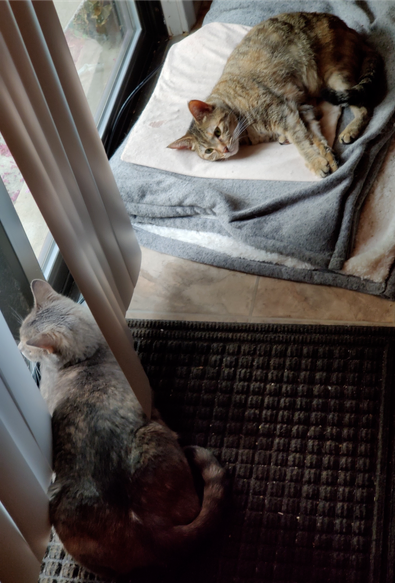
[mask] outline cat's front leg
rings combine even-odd
[[[335,154],[329,145],[322,133],[320,124],[317,117],[318,114],[323,114],[315,107],[307,104],[300,106],[299,111],[300,115],[312,139],[313,144],[318,150],[322,156],[326,158],[329,163],[332,173],[338,169],[338,163]]]
[[[322,179],[337,170],[338,166],[334,155],[327,143],[323,141],[316,135],[306,127],[298,111],[287,111],[286,119],[284,119],[284,127],[279,128],[278,134],[283,133],[297,148],[299,152],[305,160],[308,168]]]
[[[251,125],[247,127],[246,133],[248,137],[249,142],[251,145],[255,145],[268,142],[277,140],[277,136],[273,133],[269,132],[264,124],[260,124],[258,122]]]

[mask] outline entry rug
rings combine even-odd
[[[133,320],[129,322],[141,360],[155,392],[156,404],[168,425],[179,433],[182,445],[194,444],[210,448],[229,472],[228,504],[220,531],[193,556],[181,562],[176,571],[155,574],[155,583],[377,583],[392,583],[394,579],[394,507],[391,492],[395,491],[394,474],[394,387],[395,331],[390,328],[331,326],[230,324]],[[43,563],[41,583],[100,581],[75,565],[54,539]]]

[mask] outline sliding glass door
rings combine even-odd
[[[142,2],[127,0],[54,0],[54,4],[91,111],[103,142],[111,135],[111,141],[115,148],[123,135],[114,131],[113,123],[124,100],[145,74],[149,67],[152,51],[157,48],[159,40],[165,38],[165,29],[159,1]],[[19,264],[18,253],[24,248],[23,256],[31,259],[23,265],[34,265],[35,277],[44,277],[63,293],[69,293],[70,277],[46,224],[18,169],[2,136],[0,134],[0,197],[1,223],[8,233],[15,230],[6,227],[20,222],[19,231],[21,235],[14,265]],[[7,280],[0,264],[0,288],[2,292],[0,309],[5,309],[7,293],[3,286]],[[25,274],[29,282],[32,278],[28,270]]]
[[[109,122],[114,104],[129,65],[133,59],[133,54],[142,32],[142,27],[135,3],[131,1],[89,0],[83,2],[79,0],[63,1],[55,0],[54,4],[83,88],[100,134],[104,131]],[[0,172],[31,246],[38,261],[48,278],[57,256],[57,249],[45,223],[4,141],[0,135]]]
[[[142,32],[142,26],[135,3],[130,1],[98,0],[76,1],[64,2],[55,0],[55,6],[64,31],[68,45],[86,96],[100,133],[104,130],[111,115],[112,109]]]

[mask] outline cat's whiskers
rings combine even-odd
[[[245,130],[252,122],[248,121],[248,120],[245,116],[240,117],[240,115],[233,108],[228,105],[227,108],[229,114],[233,114],[237,120],[237,124],[229,140],[229,144],[230,148],[235,143],[237,143],[240,137]]]
[[[18,324],[22,324],[23,320],[23,318],[15,309],[11,307],[11,311],[14,317],[18,323]]]
[[[238,126],[238,131],[240,136],[246,129],[250,124],[250,122],[246,119]]]
[[[233,141],[237,141],[240,137],[242,134],[250,124],[250,122],[245,118],[240,120],[239,120],[234,132],[229,143],[232,144]]]

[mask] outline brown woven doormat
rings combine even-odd
[[[155,573],[154,582],[192,583],[392,583],[394,579],[394,509],[391,493],[395,491],[393,467],[395,333],[391,328],[225,324],[134,320],[129,323],[136,341],[136,347],[156,395],[156,404],[169,425],[180,434],[182,444],[196,444],[210,448],[229,470],[229,504],[220,533],[193,557],[189,558],[176,572]],[[41,583],[100,581],[78,567],[63,553],[60,543],[55,540],[50,544],[42,569]]]

